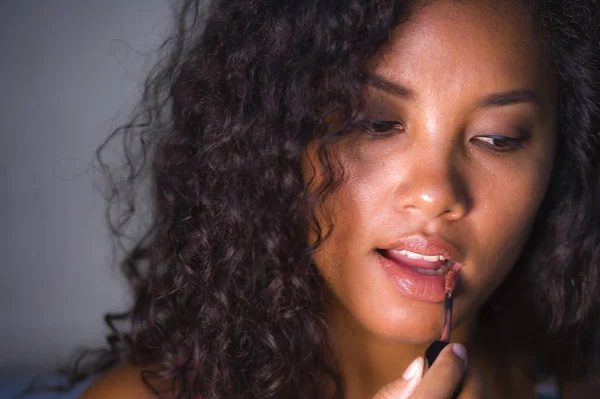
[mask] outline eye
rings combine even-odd
[[[398,121],[384,120],[376,120],[374,121],[369,121],[365,123],[365,131],[369,134],[376,138],[383,138],[388,137],[405,130],[405,127],[402,122]]]
[[[474,138],[482,146],[493,151],[500,152],[506,152],[524,148],[524,143],[529,137],[519,137],[519,138],[497,135],[489,135],[487,136],[478,136]]]

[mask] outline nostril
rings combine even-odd
[[[418,208],[416,206],[412,205],[406,205],[404,208],[404,210],[411,212],[419,211],[418,210]]]

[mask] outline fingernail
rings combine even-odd
[[[460,358],[465,361],[466,364],[467,360],[467,352],[465,346],[461,344],[455,343],[452,349],[455,354],[456,355]]]
[[[402,376],[404,380],[410,380],[419,375],[423,373],[424,360],[422,357],[418,357],[409,365],[405,371]]]

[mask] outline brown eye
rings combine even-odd
[[[524,148],[523,142],[527,139],[525,138],[517,138],[505,136],[497,135],[491,135],[487,136],[479,136],[474,138],[479,142],[481,146],[497,152],[505,152]]]
[[[366,131],[374,136],[379,137],[387,137],[397,133],[406,130],[402,122],[396,121],[388,121],[384,120],[382,121],[371,121],[367,122],[366,127]]]

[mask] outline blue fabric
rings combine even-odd
[[[35,375],[23,375],[23,376],[4,378],[0,378],[0,399],[11,399],[15,397],[26,389],[32,381]],[[77,385],[68,393],[43,392],[39,392],[21,397],[24,399],[75,399],[88,387],[92,380],[81,383]],[[53,380],[44,379],[44,381],[49,383]]]

